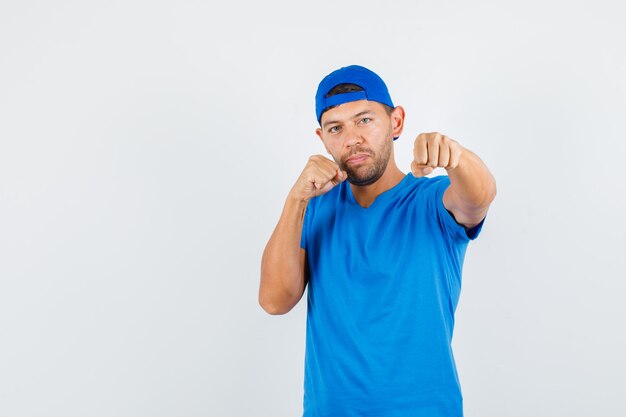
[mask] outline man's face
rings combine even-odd
[[[362,186],[374,183],[382,176],[386,169],[392,152],[393,142],[393,121],[382,104],[373,101],[362,100],[343,104],[328,110],[321,117],[321,127],[316,132],[323,142],[327,150],[341,169],[347,172],[348,180],[355,185]]]

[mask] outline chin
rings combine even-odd
[[[344,169],[347,173],[347,181],[356,186],[365,186],[370,185],[374,183],[380,179],[383,175],[386,168],[386,163],[383,167],[381,164],[375,164],[368,166],[363,166],[352,168],[348,167],[344,167]]]
[[[360,176],[348,175],[348,176],[347,180],[352,184],[358,186],[366,186],[375,183],[379,178],[380,180],[381,175],[365,176]]]

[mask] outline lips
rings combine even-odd
[[[346,164],[358,164],[364,162],[368,157],[369,159],[369,155],[364,153],[359,153],[361,154],[356,154],[350,157],[346,160]]]

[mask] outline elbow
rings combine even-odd
[[[492,175],[490,183],[482,189],[482,193],[480,197],[476,203],[475,206],[482,208],[480,209],[488,208],[495,198],[497,193],[497,189],[495,180]]]
[[[488,204],[486,205],[490,205],[493,201],[495,198],[497,194],[497,187],[496,183],[495,178],[492,177],[492,185],[491,185],[489,194],[488,199]]]
[[[291,310],[289,309],[281,308],[277,306],[269,304],[270,305],[266,304],[265,305],[261,305],[261,306],[265,312],[271,315],[283,315],[289,312]]]
[[[292,310],[292,306],[285,306],[265,300],[259,297],[259,304],[265,312],[271,315],[283,315]]]
[[[266,288],[261,287],[259,293],[258,302],[262,309],[267,313],[271,315],[283,315],[289,312],[294,307],[295,303],[291,302],[290,297],[282,296],[284,297],[278,297],[275,291],[271,291]]]
[[[261,271],[261,281],[258,296],[258,302],[264,311],[271,315],[283,315],[291,311],[300,300],[304,290],[301,286],[301,278],[292,276],[285,272],[272,270],[267,264],[263,263]]]
[[[495,182],[493,182],[491,186],[486,190],[483,196],[483,200],[481,205],[484,207],[487,207],[492,203],[496,196],[497,192],[497,190]]]

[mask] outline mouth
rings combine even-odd
[[[359,164],[363,162],[368,158],[369,158],[369,155],[364,153],[359,153],[361,154],[357,154],[353,155],[346,160],[345,163],[349,165]]]

